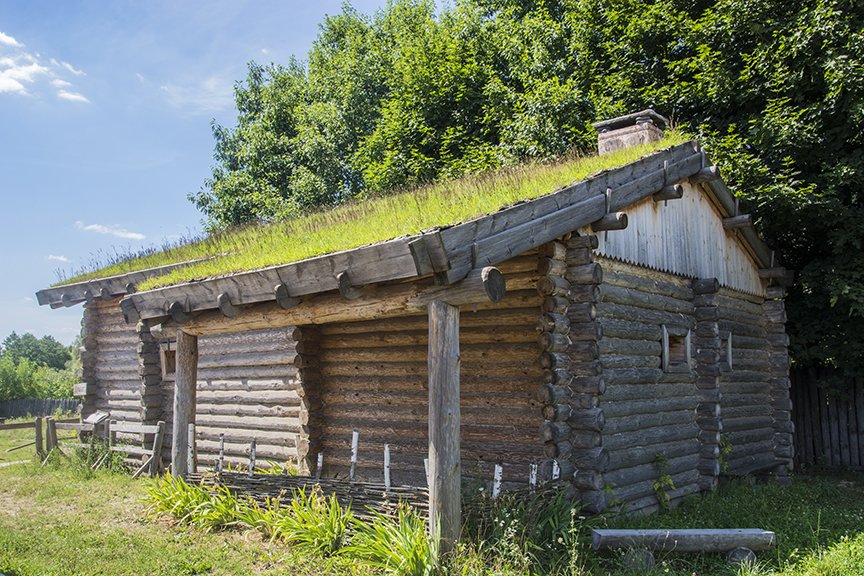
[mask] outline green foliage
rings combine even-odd
[[[652,482],[652,487],[661,509],[668,510],[670,502],[670,491],[674,491],[676,487],[672,478],[667,472],[669,462],[668,457],[664,454],[658,453],[653,460],[653,464],[658,473],[658,478]]]
[[[0,346],[3,355],[11,359],[16,363],[25,359],[30,361],[37,365],[50,367],[61,371],[72,358],[72,354],[70,348],[62,345],[49,335],[38,339],[28,332],[21,336],[14,332],[5,338]]]
[[[345,542],[348,526],[352,519],[351,510],[340,506],[335,494],[325,497],[317,488],[306,490],[299,488],[292,492],[287,508],[275,517],[275,523],[270,530],[273,537],[279,538],[299,548],[321,556],[331,556],[341,549]]]
[[[400,507],[396,519],[387,517],[373,511],[371,519],[366,520],[352,519],[352,528],[351,543],[343,550],[344,554],[362,559],[386,573],[401,576],[431,576],[438,573],[439,563],[438,539],[427,535],[427,520],[407,507]]]

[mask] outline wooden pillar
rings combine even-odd
[[[188,432],[190,423],[194,423],[195,417],[198,353],[198,346],[197,337],[178,330],[176,348],[176,368],[173,413],[171,461],[172,475],[184,477],[188,474],[187,457],[189,446]]]
[[[460,386],[459,307],[435,299],[428,305],[429,331],[428,369],[429,385],[429,504],[430,526],[432,534],[439,533],[442,554],[452,550],[459,537],[461,526],[461,483]]]

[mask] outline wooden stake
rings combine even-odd
[[[442,554],[451,551],[458,540],[461,527],[461,519],[460,394],[459,307],[437,300],[428,305],[429,327],[428,375],[429,379],[429,505],[430,529],[432,534],[440,534]]]
[[[492,489],[492,498],[497,498],[500,493],[503,472],[503,468],[497,463],[494,468],[493,480]]]
[[[159,472],[162,466],[162,450],[164,435],[165,421],[157,421],[157,431],[154,437],[153,446],[153,456],[150,464],[149,475],[152,477],[156,476]]]
[[[37,456],[41,459],[44,455],[43,441],[42,418],[37,416],[34,421],[35,433],[35,448]]]
[[[552,466],[551,477],[554,482],[560,478],[560,467],[558,462],[557,459],[552,461]]]
[[[537,484],[538,470],[538,466],[535,462],[530,465],[529,478],[529,486],[532,492],[536,489]]]
[[[385,492],[389,494],[391,486],[390,467],[391,462],[390,459],[390,448],[389,444],[384,444],[384,476]]]
[[[172,475],[185,478],[188,474],[187,461],[187,456],[189,448],[188,425],[194,422],[195,418],[198,355],[198,344],[197,337],[178,330],[176,348],[176,365],[173,413],[171,464]]]
[[[188,424],[188,436],[189,440],[188,444],[187,461],[187,470],[191,473],[197,473],[197,447],[195,429],[196,431],[195,423],[193,422]]]
[[[351,462],[349,478],[352,481],[354,481],[356,472],[356,468],[358,456],[359,440],[359,432],[355,430],[352,432],[351,455]]]
[[[251,477],[254,475],[255,466],[256,464],[256,444],[257,444],[254,438],[250,443],[249,468],[248,476]]]
[[[217,464],[217,472],[222,472],[224,468],[224,433],[219,433],[219,450]]]
[[[315,477],[318,481],[321,477],[324,461],[324,455],[322,451],[317,454],[317,463]]]

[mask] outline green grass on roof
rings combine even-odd
[[[208,260],[197,262],[146,281],[139,286],[139,291],[288,263],[421,232],[428,229],[456,224],[494,212],[520,201],[537,198],[602,171],[632,162],[654,151],[688,141],[685,135],[672,131],[661,141],[601,156],[579,157],[554,163],[536,163],[513,167],[357,202],[271,224],[239,227],[172,249],[119,263],[107,268],[69,280],[71,282],[114,275],[177,262],[214,256]]]

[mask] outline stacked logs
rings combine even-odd
[[[295,345],[296,356],[294,361],[298,372],[297,393],[300,398],[300,406],[299,415],[300,433],[297,439],[297,458],[303,472],[322,474],[317,469],[317,453],[320,447],[321,424],[320,420],[321,406],[320,394],[322,379],[319,367],[319,349],[320,335],[313,326],[296,327],[292,334]]]
[[[720,435],[722,431],[720,404],[721,398],[720,385],[721,357],[720,359],[721,337],[719,329],[719,315],[717,295],[720,285],[716,278],[694,279],[692,284],[694,296],[693,300],[696,323],[695,333],[697,389],[696,421],[699,427],[699,461],[698,465],[699,477],[698,483],[700,490],[706,491],[716,489],[720,472]]]
[[[793,440],[794,425],[791,419],[791,409],[789,369],[790,363],[788,352],[788,337],[785,330],[786,317],[784,300],[785,292],[783,288],[769,288],[763,307],[765,313],[767,338],[769,346],[770,386],[774,433],[774,456],[785,464],[776,470],[778,480],[785,481],[791,468],[794,455]]]
[[[541,429],[541,438],[545,444],[545,454],[549,458],[542,468],[544,479],[570,479],[584,507],[590,511],[601,511],[605,506],[602,472],[609,457],[601,446],[604,420],[602,411],[598,406],[598,396],[604,391],[597,342],[600,336],[599,327],[595,320],[594,305],[602,275],[599,265],[593,262],[591,250],[596,247],[596,236],[570,238],[545,244],[540,253],[538,290],[543,297],[543,314],[538,322],[539,342],[542,350],[541,365],[544,370],[544,383],[538,391],[544,419]]]
[[[599,405],[599,396],[605,392],[605,382],[602,375],[598,342],[602,336],[601,325],[596,320],[596,304],[599,300],[602,269],[599,263],[594,262],[593,251],[597,246],[597,236],[573,236],[568,240],[565,260],[567,267],[565,277],[570,285],[567,315],[570,322],[570,345],[569,354],[573,361],[571,372],[573,376],[571,387],[573,393],[571,399],[572,414],[568,421],[573,431],[572,452],[571,459],[576,469],[573,478],[584,507],[590,512],[601,512],[606,506],[603,475],[609,462],[608,452],[602,446],[602,433],[605,423],[605,415]]]
[[[85,418],[96,411],[96,371],[97,357],[96,353],[97,347],[98,314],[93,303],[85,303],[81,324],[82,345],[79,351],[81,366],[81,379],[85,384],[85,395],[80,397],[82,408],[81,417]]]
[[[155,425],[162,417],[162,370],[159,346],[159,341],[150,333],[150,325],[140,320],[135,327],[138,340],[137,348],[138,370],[141,381],[140,387],[141,405],[141,423],[147,425]]]

